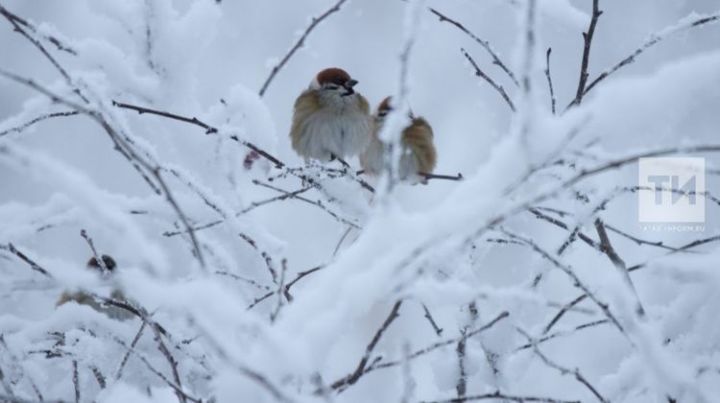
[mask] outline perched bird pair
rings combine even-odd
[[[386,161],[387,146],[379,138],[386,116],[392,110],[390,96],[382,101],[374,116],[370,115],[368,100],[353,89],[358,81],[351,78],[350,74],[339,68],[328,68],[319,72],[305,91],[296,99],[290,136],[293,148],[300,156],[325,162],[359,155],[361,166],[366,174],[376,176],[382,172]],[[424,118],[411,116],[411,123],[402,131],[402,149],[399,167],[399,177],[404,180],[416,181],[422,178],[422,174],[431,174],[436,164],[436,152],[433,142],[433,130]]]

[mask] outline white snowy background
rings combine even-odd
[[[720,206],[715,198],[720,145],[720,5],[717,0],[602,0],[589,58],[589,83],[657,34],[664,38],[590,90],[580,105],[565,110],[577,92],[584,42],[592,14],[592,0],[456,0],[434,1],[348,0],[313,29],[260,97],[258,93],[268,76],[313,20],[337,1],[89,0],[41,1],[1,0],[0,7],[0,236],[0,401],[165,402],[395,402],[446,401],[715,402],[720,392],[720,273]],[[360,82],[357,88],[374,105],[401,87],[401,51],[413,39],[408,65],[409,106],[433,125],[439,158],[437,174],[463,174],[463,181],[432,180],[426,185],[401,185],[375,196],[359,185],[356,176],[305,166],[289,147],[288,134],[294,99],[323,67],[341,66]],[[705,226],[701,231],[646,230],[637,218],[637,156],[659,150],[666,156],[704,156],[708,167]],[[117,321],[82,304],[55,305],[63,290],[84,290],[105,304],[113,288],[122,290],[135,314],[131,320]],[[93,253],[81,230],[92,240],[98,254],[109,254],[119,263],[115,275],[102,279],[84,266]],[[115,101],[196,118],[219,130],[209,134],[198,125],[113,106]],[[488,43],[520,82],[517,86],[479,43],[426,8],[433,7]],[[460,49],[508,93],[518,111],[513,112],[497,91],[479,77]],[[245,164],[250,150],[242,141],[264,149],[286,165],[279,168],[262,158]],[[558,113],[552,113],[545,71],[548,46]],[[25,125],[38,117],[79,109],[83,113],[49,118]],[[253,204],[311,186],[296,197]],[[221,220],[220,224],[194,231],[195,243],[186,228]],[[687,27],[705,16],[716,16],[701,26]],[[50,91],[63,101],[55,102],[41,91]],[[32,80],[23,84],[6,73]],[[535,46],[526,41],[529,26]],[[600,241],[604,228],[610,243]]]

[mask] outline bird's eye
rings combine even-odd
[[[326,89],[331,90],[336,90],[340,87],[338,85],[332,84],[327,84],[323,87]]]

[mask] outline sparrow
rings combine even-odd
[[[324,162],[340,159],[357,155],[365,149],[369,141],[372,124],[368,102],[364,96],[353,89],[358,82],[342,69],[334,67],[322,70],[313,79],[308,88],[299,95],[295,102],[290,135],[292,146],[296,153],[307,160],[312,159]]]
[[[67,291],[63,292],[56,303],[56,308],[68,302],[75,302],[75,303],[88,306],[99,312],[104,314],[113,319],[124,320],[130,319],[134,316],[132,313],[118,307],[105,304],[86,291],[80,290],[73,292]],[[101,262],[95,257],[90,258],[86,265],[87,269],[98,271],[105,278],[112,276],[116,269],[117,265],[115,261],[111,256],[103,254],[101,257]],[[110,298],[117,301],[127,303],[127,300],[122,292],[118,289],[114,289],[111,293]]]
[[[423,117],[416,117],[410,112],[411,123],[403,129],[401,141],[402,147],[399,165],[399,178],[412,183],[425,182],[424,174],[431,174],[435,168],[437,157],[436,149],[433,143],[433,129]],[[379,134],[382,129],[387,114],[392,110],[391,97],[386,97],[379,105],[374,116],[374,124],[369,145],[360,156],[360,163],[365,173],[372,176],[377,176],[381,174],[386,163],[387,145],[379,138]]]

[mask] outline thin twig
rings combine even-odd
[[[456,175],[447,175],[427,173],[419,172],[421,173],[417,173],[424,178],[426,180],[441,180],[460,181],[464,179],[463,175],[460,172]]]
[[[364,353],[355,370],[346,376],[332,383],[331,387],[332,389],[341,391],[357,382],[365,372],[369,360],[374,350],[384,333],[395,320],[399,316],[398,312],[403,300],[398,300],[394,305],[389,315],[378,329],[370,342],[367,346]]]
[[[33,119],[18,126],[13,127],[2,131],[0,131],[0,137],[14,132],[19,133],[31,126],[39,122],[53,118],[60,117],[75,116],[81,113],[77,111],[64,111],[62,112],[57,112],[45,114],[37,117]]]
[[[508,311],[503,311],[492,320],[484,325],[471,331],[467,331],[465,334],[458,337],[448,339],[434,343],[421,349],[414,351],[406,359],[411,360],[423,356],[441,348],[457,344],[462,339],[468,339],[486,331],[502,320],[508,317],[509,315]],[[381,369],[391,368],[402,364],[404,359],[382,362],[378,361],[374,363],[366,369],[366,373]]]
[[[255,202],[251,202],[249,206],[236,213],[235,216],[238,217],[251,211],[259,207],[276,202],[285,200],[301,194],[313,189],[311,185],[285,194],[283,194]],[[225,222],[225,219],[220,219],[193,227],[194,232],[214,227]],[[171,237],[187,233],[187,231],[165,231],[162,236]]]
[[[38,272],[42,274],[48,278],[52,279],[53,277],[49,272],[16,248],[11,242],[6,245],[0,245],[0,249],[4,249],[8,251],[16,256],[24,262],[29,265],[31,269]]]
[[[77,360],[73,360],[72,363],[72,380],[74,389],[74,393],[75,403],[79,403],[81,397],[79,381],[78,363]]]
[[[514,104],[508,95],[503,87],[499,85],[483,72],[475,61],[464,48],[461,48],[461,51],[466,58],[471,64],[475,70],[475,75],[482,78],[492,86],[502,97],[508,105],[513,112],[515,112],[516,108]]]
[[[594,222],[596,230],[599,236],[601,249],[619,272],[622,278],[624,283],[635,299],[635,312],[640,318],[646,315],[638,293],[627,270],[627,267],[624,261],[615,250],[611,243],[608,235],[605,229],[605,225],[602,219],[598,217]]]
[[[560,372],[561,375],[573,375],[577,381],[583,385],[602,403],[609,403],[609,401],[599,393],[597,389],[587,380],[577,368],[571,370],[558,364],[551,360],[544,354],[539,349],[537,341],[522,329],[518,328],[518,331],[525,336],[532,345],[535,354],[548,366]]]
[[[551,108],[553,115],[556,114],[556,101],[554,93],[554,89],[552,80],[551,76],[550,65],[550,59],[552,48],[548,47],[546,54],[546,66],[545,73],[548,83],[549,90],[551,101]]]
[[[134,349],[140,339],[147,324],[144,320],[141,324],[130,345],[130,348],[123,357],[116,371],[115,376],[115,380],[121,380],[123,370],[129,358],[132,349]]]
[[[428,321],[436,334],[438,337],[442,336],[443,330],[445,329],[440,328],[437,324],[426,305],[423,303],[420,304],[422,305],[424,312],[424,316]]]
[[[582,403],[578,400],[566,400],[551,398],[532,396],[520,396],[507,394],[496,391],[497,392],[485,394],[468,396],[460,399],[455,398],[443,400],[422,401],[419,403],[460,403],[483,400],[491,400],[510,401],[520,403],[529,402],[552,403]]]
[[[305,41],[309,35],[321,22],[332,14],[340,10],[340,7],[348,0],[340,0],[331,7],[317,17],[313,17],[311,22],[304,32],[294,45],[275,67],[273,67],[271,72],[263,84],[259,92],[259,97],[263,97],[269,86],[279,72],[296,52],[303,46]]]
[[[568,107],[580,105],[585,94],[586,84],[589,76],[588,69],[592,42],[599,17],[604,13],[599,8],[599,0],[593,0],[593,9],[591,19],[587,31],[583,33],[584,45],[580,71],[580,75],[577,88],[576,95],[574,99]]]
[[[213,134],[219,132],[217,128],[209,125],[201,121],[195,117],[188,117],[160,110],[154,109],[113,101],[113,105],[117,107],[136,111],[139,114],[151,114],[191,124],[203,128],[207,134]],[[256,152],[261,156],[274,164],[277,168],[281,168],[285,166],[285,164],[275,157],[251,143],[241,139],[235,135],[231,135],[229,138]]]
[[[470,31],[464,25],[453,19],[443,14],[437,10],[429,6],[428,10],[439,18],[440,22],[448,22],[459,29],[484,48],[490,55],[493,59],[493,63],[502,69],[509,77],[516,86],[519,86],[518,80],[516,79],[514,74],[499,57],[492,48],[489,42],[478,37]]]
[[[301,196],[295,195],[293,196],[288,196],[292,199],[298,200],[317,207],[329,214],[331,216],[339,222],[353,227],[354,228],[358,229],[361,227],[359,225],[351,221],[340,216],[336,213],[332,211],[320,200],[311,200]],[[282,193],[286,195],[293,193],[272,185],[268,184],[262,182],[257,180],[253,180],[254,184]]]
[[[610,68],[605,70],[596,77],[584,90],[585,95],[588,93],[598,84],[621,68],[634,62],[637,57],[652,46],[660,42],[670,35],[681,31],[687,29],[715,22],[720,21],[720,13],[717,12],[710,15],[706,15],[691,19],[687,17],[682,20],[682,22],[653,34],[647,40],[628,56]]]
[[[582,290],[601,310],[604,314],[624,336],[629,337],[617,318],[610,310],[608,304],[601,301],[579,277],[571,266],[563,263],[542,248],[535,242],[531,239],[515,234],[504,229],[500,229],[501,232],[513,239],[519,240],[524,243],[571,278],[574,286]]]
[[[277,302],[276,306],[274,310],[270,316],[271,322],[274,322],[277,318],[284,304],[285,293],[286,289],[285,286],[285,282],[287,271],[287,260],[283,259],[281,263],[281,271],[280,278],[278,286],[276,293],[277,297]]]

